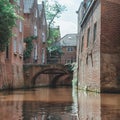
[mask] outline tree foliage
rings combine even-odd
[[[62,13],[63,12],[67,9],[66,8],[65,6],[60,4],[58,1],[54,0],[45,0],[46,17],[48,25],[48,39],[47,37],[48,48],[47,46],[48,54],[49,58],[47,59],[52,59],[53,57],[55,58],[57,56],[61,56],[63,53],[61,47],[54,43],[60,38],[60,29],[58,28],[56,28],[55,24],[54,26],[55,20],[55,18],[59,18]]]
[[[55,47],[55,49],[59,47],[53,45],[54,43],[54,41],[55,43],[57,39],[60,38],[60,30],[58,29],[54,26],[55,20],[55,18],[59,18],[62,13],[63,12],[67,9],[66,8],[65,6],[60,4],[58,1],[54,0],[45,0],[46,17],[48,24],[48,29],[49,27],[48,34],[47,42],[48,44],[48,51],[51,50],[49,51],[53,50],[52,51],[54,50]]]
[[[52,25],[53,25],[54,21],[55,18],[59,18],[62,13],[62,12],[66,10],[66,7],[65,6],[60,4],[58,1],[54,0],[45,0],[45,4],[46,14],[46,18],[49,25],[49,26]]]
[[[0,0],[0,51],[4,51],[6,46],[8,45],[9,41],[10,37],[11,39],[12,33],[12,29],[15,25],[17,18],[18,20],[18,15],[16,14],[15,9],[16,6],[10,3],[9,0]]]

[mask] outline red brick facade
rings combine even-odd
[[[104,91],[109,91],[107,90],[114,91],[120,91],[120,56],[120,1],[118,0],[102,0],[101,5],[101,40],[101,90]]]
[[[77,38],[76,34],[68,34],[66,35],[58,41],[59,44],[62,50],[63,54],[62,53],[60,60],[58,61],[62,64],[64,64],[76,62],[76,48],[77,44],[76,46],[77,42]]]
[[[27,4],[27,2],[25,3],[24,1],[24,7],[25,5],[24,12],[24,20],[25,18],[24,27],[24,38],[32,36],[37,36],[37,39],[35,40],[33,40],[33,49],[31,55],[32,56],[23,62],[28,63],[34,63],[45,64],[46,62],[46,39],[47,29],[47,25],[45,15],[44,3],[40,4],[38,5],[36,0],[30,4],[32,4],[29,12],[26,12],[26,8],[29,7],[25,4]],[[31,0],[27,0],[29,4],[29,2]]]
[[[63,48],[62,46],[63,55],[61,57],[61,63],[60,61],[61,64],[72,63],[76,61],[76,46],[71,46],[67,47],[69,46],[64,46]],[[69,49],[70,47],[72,51],[69,51]]]
[[[78,12],[78,21],[79,25],[78,28],[79,43],[77,56],[79,57],[77,58],[78,64],[78,84],[79,88],[80,88],[93,91],[102,92],[116,92],[120,91],[120,87],[119,72],[120,69],[119,64],[120,60],[119,55],[120,54],[119,50],[120,46],[119,37],[120,29],[119,25],[120,17],[119,12],[120,14],[120,1],[116,0],[93,0],[89,6],[86,10],[87,11],[83,10],[85,4],[84,2],[82,3]],[[82,18],[82,20],[80,16],[84,16]]]
[[[10,39],[9,45],[10,46],[6,47],[6,51],[1,53],[0,54],[0,89],[14,88],[18,88],[23,87],[24,83],[23,78],[23,20],[20,19],[16,21],[17,26],[13,28],[13,32],[14,36]],[[19,8],[21,9],[19,9],[15,11],[21,16],[23,16],[23,1],[21,0],[16,4],[21,7]]]

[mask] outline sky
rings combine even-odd
[[[60,18],[55,19],[55,24],[56,26],[60,26],[61,37],[65,36],[66,34],[77,33],[77,14],[76,12],[78,9],[82,0],[57,0],[61,5],[65,5],[67,10],[68,11],[65,11],[62,13]],[[42,0],[38,0],[40,1]]]
[[[61,17],[55,20],[56,24],[57,25],[59,25],[60,26],[61,36],[62,37],[66,35],[66,34],[77,33],[77,14],[76,12],[78,9],[82,0],[58,0],[59,3],[65,5],[67,7],[67,11],[64,11],[61,15]]]

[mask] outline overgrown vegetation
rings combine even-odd
[[[30,36],[26,38],[25,37],[24,42],[26,47],[24,51],[24,60],[30,58],[31,57],[31,53],[33,49],[33,45],[32,41],[38,38],[35,36]]]
[[[0,0],[0,50],[1,52],[5,50],[6,46],[7,46],[12,35],[12,28],[16,25],[16,21],[19,17],[20,18],[16,13],[15,10],[16,6],[10,3],[9,0]]]

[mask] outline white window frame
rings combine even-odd
[[[42,42],[45,43],[45,34],[46,33],[42,32]]]
[[[46,49],[42,48],[42,64],[46,63],[45,62],[45,50]]]
[[[35,9],[35,15],[36,19],[38,16],[38,12],[36,8]]]
[[[37,60],[38,58],[38,49],[37,42],[34,46],[34,60]]]
[[[38,26],[34,25],[34,35],[37,36],[37,27]]]
[[[19,31],[22,32],[23,25],[21,19],[19,22]]]

